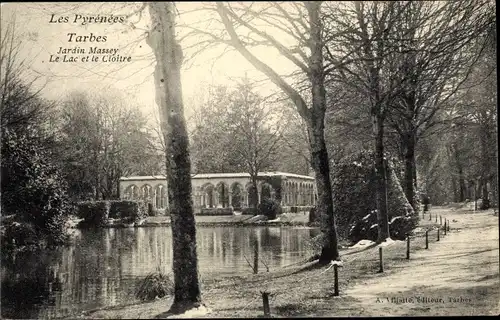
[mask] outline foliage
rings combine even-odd
[[[79,202],[77,206],[78,208],[78,216],[83,219],[81,226],[90,227],[103,227],[107,225],[110,218],[117,219],[121,219],[125,222],[137,222],[148,215],[148,209],[146,204],[144,201],[136,200],[101,200],[99,201],[87,201]]]
[[[79,202],[77,205],[77,216],[83,219],[83,223],[87,226],[97,227],[101,227],[105,226],[108,220],[110,208],[110,201],[86,201],[84,202]]]
[[[245,215],[257,215],[258,211],[258,209],[256,208],[248,207],[244,207],[246,208],[242,208],[242,214]]]
[[[146,278],[142,280],[138,288],[136,293],[136,297],[142,301],[151,301],[157,298],[162,298],[173,294],[173,290],[174,286],[172,281],[168,275],[164,274],[159,270],[146,276]]]
[[[265,216],[270,220],[274,220],[280,213],[281,215],[281,207],[278,201],[272,199],[264,198],[258,206],[258,213]]]
[[[149,207],[149,203],[147,204],[142,201],[138,200],[110,200],[109,217],[112,218],[124,218],[133,217],[134,220],[139,219],[147,215],[152,215],[149,213],[153,211]]]
[[[314,205],[309,211],[309,216],[308,221],[309,223],[313,223],[316,222],[318,217],[317,216],[316,212],[316,208]]]
[[[65,181],[61,178],[60,172],[53,162],[50,150],[46,149],[47,143],[42,130],[33,126],[29,127],[24,130],[19,128],[14,129],[6,125],[2,127],[2,151],[1,158],[2,179],[1,183],[2,191],[1,203],[4,214],[15,214],[18,222],[30,224],[33,228],[39,240],[47,240],[49,244],[62,244],[66,239],[65,223],[70,206],[67,198]]]
[[[118,186],[120,177],[134,174],[139,175],[153,175],[160,172],[164,151],[155,148],[153,135],[148,132],[145,118],[138,109],[126,103],[124,97],[118,93],[108,92],[104,95],[74,91],[67,96],[60,107],[61,147],[61,165],[64,169],[65,177],[69,184],[71,196],[76,200],[101,199],[112,199],[118,197]]]
[[[376,222],[376,202],[374,192],[373,156],[371,152],[363,151],[359,153],[346,158],[334,165],[332,175],[332,183],[334,199],[334,211],[337,218],[336,222],[341,237],[346,238],[365,237],[367,232],[371,232],[376,235],[377,233]],[[402,217],[413,216],[414,213],[402,190],[395,172],[395,166],[393,161],[387,161],[388,167],[388,210],[389,222],[394,217]],[[371,231],[369,229],[374,226]],[[364,224],[369,224],[368,227]]]

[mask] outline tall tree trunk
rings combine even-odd
[[[255,174],[251,174],[251,183],[249,195],[249,206],[252,208],[257,208],[258,206],[258,196],[257,179],[257,175]]]
[[[162,129],[167,146],[166,161],[166,170],[168,182],[169,204],[172,223],[173,247],[174,301],[170,309],[171,313],[179,313],[183,311],[201,305],[201,299],[198,275],[198,266],[196,246],[196,231],[191,194],[192,190],[190,169],[189,144],[184,116],[180,70],[182,62],[182,51],[175,38],[175,8],[173,2],[151,2],[149,6],[152,28],[149,33],[147,40],[155,55],[156,61],[154,76],[156,88],[156,102],[160,109]]]
[[[411,206],[416,210],[415,195],[415,182],[416,178],[415,155],[415,144],[416,138],[413,132],[409,132],[404,139],[404,144],[405,152],[404,156],[405,162],[404,187],[405,194]]]
[[[390,237],[387,210],[387,179],[384,156],[384,129],[383,120],[379,112],[373,112],[376,114],[372,114],[373,128],[375,136],[375,157],[376,181],[377,179],[376,188],[377,220],[378,222],[378,237],[377,242],[381,242]]]
[[[318,193],[317,212],[322,217],[322,230],[325,236],[319,263],[329,263],[330,261],[339,259],[338,242],[334,215],[333,210],[333,201],[330,177],[329,159],[324,136],[324,124],[326,108],[326,91],[324,85],[324,75],[322,34],[322,29],[320,15],[319,17],[321,2],[312,2],[307,6],[311,28],[310,30],[311,52],[310,60],[312,92],[312,107],[309,122],[312,166],[315,172],[316,181]]]
[[[452,151],[454,155],[455,160],[455,164],[457,168],[459,187],[459,202],[464,202],[466,198],[466,197],[470,199],[471,198],[467,196],[467,188],[463,171],[463,169],[459,156],[458,151],[456,148],[452,147]]]

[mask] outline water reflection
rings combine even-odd
[[[159,268],[166,273],[170,273],[172,266],[171,232],[170,227],[140,228],[90,230],[78,231],[72,245],[53,251],[19,255],[2,261],[2,288],[1,293],[2,317],[13,318],[52,318],[68,316],[81,311],[106,306],[135,302],[134,294],[138,280]],[[247,228],[220,227],[213,228],[198,227],[197,232],[197,246],[200,273],[203,280],[241,273],[247,274],[252,271],[245,258],[253,262],[254,243],[258,244],[259,255],[271,270],[299,261],[311,252],[307,241],[317,234],[318,230],[271,227]]]

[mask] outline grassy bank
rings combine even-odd
[[[421,229],[411,239],[410,259],[406,260],[406,243],[399,240],[384,248],[384,273],[379,273],[379,262],[378,247],[342,250],[343,267],[339,269],[340,297],[333,297],[333,268],[318,267],[310,263],[257,274],[250,274],[234,277],[202,281],[202,301],[213,311],[204,317],[256,317],[263,314],[260,290],[271,292],[270,307],[274,317],[315,316],[373,316],[396,315],[475,315],[498,313],[498,302],[500,297],[498,271],[498,217],[492,216],[492,210],[475,214],[462,210],[435,208],[432,212],[452,221],[451,231],[446,235],[442,234],[437,242],[437,224],[427,219],[420,222],[423,229],[429,228],[429,250],[425,249],[425,231]],[[168,310],[171,300],[167,298],[149,303],[103,309],[82,314],[79,318],[155,318]],[[417,297],[444,300],[440,303],[417,301]]]

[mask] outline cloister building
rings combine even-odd
[[[202,208],[220,208],[233,207],[236,211],[249,206],[249,199],[251,183],[249,173],[210,173],[208,174],[192,174],[192,194],[195,213],[199,213]],[[279,172],[262,172],[258,174],[257,192],[259,204],[263,198],[270,198],[276,200],[283,206],[311,206],[316,204],[316,188],[315,179],[310,176]],[[142,200],[152,203],[153,207],[160,210],[168,208],[167,180],[165,176],[132,176],[120,178],[120,199]]]

